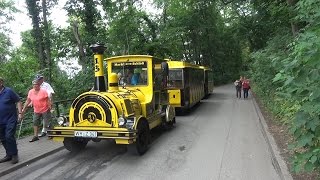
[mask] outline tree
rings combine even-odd
[[[42,0],[41,7],[39,2],[38,1],[40,0],[26,0],[28,10],[30,18],[32,19],[33,32],[32,34],[35,40],[35,46],[37,47],[37,51],[39,64],[40,65],[39,70],[44,72],[49,81],[51,81],[52,73],[52,60],[51,55],[50,30],[48,20],[47,20],[49,13],[48,11],[50,7],[52,7],[58,2],[55,0],[52,1]],[[42,11],[42,15],[43,21],[40,17],[40,14]]]
[[[13,20],[13,18],[12,13],[17,12],[17,9],[13,6],[13,2],[10,0],[3,0],[1,1],[0,2],[0,64],[5,62],[7,59],[8,55],[10,55],[10,46],[12,46],[8,33],[10,33],[10,30],[8,26],[7,26],[9,22]]]
[[[67,11],[71,21],[74,38],[73,38],[78,47],[78,51],[79,63],[83,68],[87,67],[89,62],[87,61],[87,57],[92,54],[86,54],[86,52],[91,52],[89,48],[90,45],[99,42],[103,43],[100,40],[106,38],[103,36],[104,32],[100,30],[102,29],[101,22],[101,16],[99,12],[96,7],[97,7],[98,2],[94,0],[95,1],[89,0],[82,0],[78,1],[74,0],[71,0],[66,3],[65,7]]]
[[[41,22],[40,21],[40,7],[38,3],[36,2],[39,0],[26,0],[28,10],[30,18],[32,19],[32,26],[33,28],[32,35],[36,41],[35,42],[36,48],[37,46],[38,61],[40,66],[39,69],[44,69],[47,67],[47,63],[45,58],[45,54],[43,44],[43,35],[42,31],[40,27]]]

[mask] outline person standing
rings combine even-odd
[[[39,140],[38,133],[38,129],[41,123],[41,118],[43,118],[43,123],[46,128],[51,118],[51,104],[49,96],[46,90],[40,88],[40,82],[39,82],[35,80],[31,83],[33,84],[33,89],[31,89],[28,93],[27,99],[22,110],[22,118],[28,106],[28,104],[32,103],[34,110],[33,121],[34,137],[28,142],[33,142]]]
[[[241,75],[240,78],[240,79],[235,81],[234,84],[236,88],[236,96],[237,98],[241,98],[242,83],[242,79],[243,79]]]
[[[44,81],[44,76],[40,74],[37,74],[35,78],[35,80],[39,82],[40,84],[40,88],[45,89],[47,92],[49,96],[50,100],[51,106],[53,105],[53,96],[55,92],[54,91],[51,85],[48,83]],[[44,121],[43,123],[43,127],[40,135],[39,136],[39,137],[43,137],[46,136],[48,127],[50,123],[49,121],[47,124],[47,125],[46,127]]]
[[[247,80],[245,76],[242,83],[243,92],[245,100],[247,97],[248,99],[248,92],[250,88],[250,84],[248,78]]]
[[[6,151],[6,155],[4,158],[0,159],[0,163],[11,161],[12,164],[15,164],[19,162],[17,145],[16,142],[15,135],[17,123],[18,119],[20,122],[22,119],[22,104],[20,98],[14,91],[9,88],[4,86],[4,79],[0,77],[0,136],[1,142]],[[18,112],[20,113],[17,113],[17,107],[18,108]]]

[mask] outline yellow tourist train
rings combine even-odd
[[[205,94],[204,98],[206,98],[212,93],[214,88],[213,73],[212,69],[208,67],[204,66],[200,66],[201,69],[203,69],[204,75],[204,88]]]
[[[176,108],[176,110],[184,112],[184,111],[188,110],[201,101],[202,98],[208,97],[213,90],[213,76],[212,71],[209,67],[195,65],[187,62],[174,60],[166,59],[168,63],[169,69],[169,78],[168,82],[169,100],[170,104]]]
[[[146,55],[133,55],[112,57],[106,59],[107,70],[107,74],[104,74],[103,59],[103,53],[106,48],[102,45],[92,45],[91,48],[94,53],[95,82],[93,89],[78,96],[73,102],[70,108],[69,115],[65,117],[58,117],[58,125],[48,132],[48,135],[57,141],[63,141],[64,147],[70,151],[78,151],[86,147],[88,141],[92,140],[97,142],[103,139],[114,139],[117,144],[126,144],[138,154],[141,155],[147,151],[150,140],[150,130],[159,126],[163,126],[170,129],[175,123],[175,111],[174,107],[170,105],[168,96],[167,83],[169,74],[168,63],[161,59]]]

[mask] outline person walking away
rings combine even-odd
[[[9,88],[4,86],[4,79],[0,77],[0,139],[3,146],[6,152],[6,156],[4,158],[0,159],[0,163],[11,161],[12,164],[15,164],[19,162],[17,145],[15,137],[16,128],[18,119],[20,122],[22,119],[22,104],[20,98],[14,91]],[[17,107],[18,108],[18,112],[20,113],[17,113]]]
[[[51,118],[51,104],[49,96],[46,90],[40,88],[40,83],[35,80],[31,83],[33,84],[33,89],[31,89],[28,93],[27,99],[22,110],[22,118],[28,107],[28,104],[32,103],[34,108],[33,121],[34,137],[28,142],[33,142],[39,140],[38,133],[38,129],[41,123],[41,118],[43,118],[43,122],[45,127],[47,127],[49,122]]]
[[[242,82],[243,92],[244,98],[248,98],[248,92],[250,88],[250,85],[249,80],[244,77],[243,84]]]
[[[241,98],[241,94],[242,84],[242,78],[240,75],[240,79],[235,81],[234,84],[236,88],[236,96],[237,98]]]
[[[44,76],[40,74],[37,74],[35,78],[35,80],[39,82],[40,84],[40,88],[44,89],[46,90],[48,94],[50,99],[51,107],[53,106],[53,96],[55,92],[54,91],[51,85],[48,83],[44,81]],[[39,136],[39,137],[43,137],[47,135],[47,130],[50,123],[50,122],[47,123],[47,127],[46,128],[44,121],[43,123],[43,127],[40,135]]]

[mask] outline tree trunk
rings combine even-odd
[[[77,45],[79,49],[79,64],[83,67],[81,68],[85,68],[86,63],[85,61],[86,57],[85,59],[85,54],[82,42],[80,36],[78,28],[78,24],[75,20],[72,24],[73,28],[73,33],[77,42]]]
[[[40,65],[40,69],[45,69],[47,64],[46,64],[43,46],[43,37],[42,32],[40,28],[40,19],[39,15],[40,7],[37,5],[37,1],[39,0],[26,0],[27,5],[29,13],[29,15],[32,19],[33,32],[32,35],[36,41],[36,45],[38,56],[38,60]]]
[[[48,75],[47,77],[49,82],[51,82],[52,76],[52,66],[51,51],[50,34],[50,32],[47,19],[47,2],[46,0],[42,0],[42,5],[43,17],[44,35],[44,46],[46,59],[46,63],[48,66],[49,72],[48,70]]]
[[[291,22],[291,27],[293,35],[296,36],[298,34],[299,28],[297,23],[295,22]],[[293,9],[297,1],[298,0],[287,0],[287,3],[291,9]],[[293,16],[292,15],[291,13],[289,17]]]
[[[187,46],[186,41],[183,36],[184,35],[180,35],[181,40],[182,44],[182,46],[184,49],[185,56],[184,57],[187,62],[189,62],[190,56],[189,58],[190,52],[188,52],[188,50]]]

